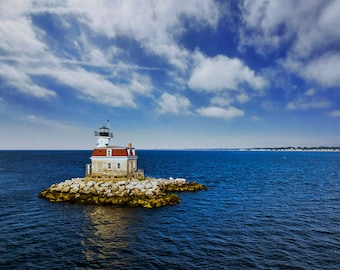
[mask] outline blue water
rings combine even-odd
[[[37,197],[38,193],[52,184],[74,177],[83,177],[91,151],[0,151],[0,269],[328,269],[340,269],[340,153],[286,152],[181,151],[139,151],[139,167],[144,168],[147,175],[157,177],[182,177],[205,184],[210,190],[194,193],[180,193],[181,204],[155,209],[151,209],[59,203],[51,203]]]

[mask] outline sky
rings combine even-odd
[[[0,149],[92,149],[97,142],[93,132],[110,121],[110,130],[115,136],[110,144],[126,146],[130,141],[138,149],[232,148],[299,146],[340,146],[340,0],[242,0],[238,1],[188,0],[115,0],[109,1],[63,0],[0,0]]]

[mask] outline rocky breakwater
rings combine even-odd
[[[147,208],[160,207],[166,205],[176,205],[180,200],[178,195],[167,193],[177,191],[195,191],[208,189],[204,185],[193,182],[188,182],[183,178],[158,179],[152,178],[148,178],[144,180],[134,179],[115,181],[104,180],[100,181],[95,181],[88,178],[74,178],[51,186],[47,189],[39,193],[39,198],[44,198],[52,202],[63,202],[67,201],[74,202],[92,204],[110,204],[117,205],[140,206]]]

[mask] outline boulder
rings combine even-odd
[[[108,187],[112,184],[112,183],[108,181],[109,182],[105,182],[101,184],[101,187],[105,187],[103,188]]]
[[[66,186],[68,185],[64,186],[63,187],[61,190],[61,192],[65,192],[65,193],[70,191],[70,186]]]
[[[95,184],[94,183],[93,181],[88,181],[90,182],[86,182],[88,183],[86,185],[90,187],[91,187]]]

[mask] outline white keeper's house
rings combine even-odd
[[[128,144],[128,147],[110,146],[109,142],[112,137],[113,139],[113,134],[109,132],[109,120],[108,122],[108,126],[102,126],[99,131],[95,131],[95,135],[97,138],[97,144],[92,153],[91,158],[91,164],[87,164],[86,169],[86,175],[87,177],[104,179],[107,178],[111,180],[114,178],[143,178],[144,174],[143,170],[138,169],[137,162],[138,158],[136,154],[135,148],[133,148],[131,143]]]

